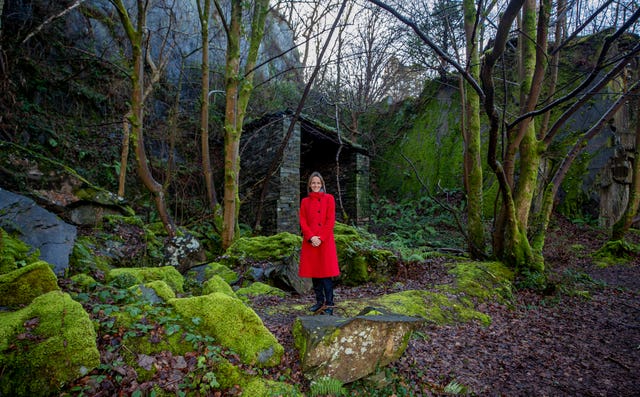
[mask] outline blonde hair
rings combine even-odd
[[[311,186],[310,188],[311,181],[314,177],[318,177],[320,179],[322,187],[321,186],[321,191],[324,192],[326,191],[325,187],[325,183],[323,178],[319,172],[315,171],[310,174],[307,185],[307,193],[311,192]]]

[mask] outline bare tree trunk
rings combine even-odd
[[[209,141],[209,90],[210,86],[209,71],[209,27],[211,8],[211,0],[198,0],[197,3],[201,28],[201,43],[202,49],[201,72],[201,81],[202,85],[201,92],[200,126],[202,161],[202,166],[206,189],[207,197],[207,202],[211,211],[215,214],[218,207],[218,203],[211,164]]]
[[[133,115],[130,109],[123,118],[123,131],[122,144],[120,166],[119,173],[118,196],[124,199],[125,191],[127,170],[128,160],[130,145],[129,146],[130,138],[131,127],[130,120]]]

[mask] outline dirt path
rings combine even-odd
[[[403,357],[391,366],[398,377],[404,379],[410,395],[442,395],[446,385],[455,382],[470,395],[489,396],[640,396],[640,261],[625,265],[601,269],[594,266],[587,255],[574,255],[575,244],[588,251],[602,244],[602,236],[573,231],[569,236],[580,236],[580,241],[568,242],[551,234],[551,242],[547,248],[548,264],[563,282],[553,294],[543,296],[525,291],[517,292],[512,306],[487,303],[479,309],[492,317],[492,324],[487,327],[474,323],[446,326],[429,326],[420,331],[419,337],[413,339]],[[292,343],[291,325],[297,314],[265,315],[265,309],[274,304],[291,303],[308,304],[311,297],[293,297],[283,300],[267,298],[253,303],[265,324],[285,346],[286,352],[282,365],[271,370],[274,377],[284,374],[303,385],[307,383],[299,372],[296,353]],[[446,270],[440,262],[425,263],[384,285],[351,288],[337,287],[336,294],[341,300],[391,292],[393,283],[401,282],[406,289],[427,289],[446,280]],[[566,232],[566,228],[557,228],[558,232]]]

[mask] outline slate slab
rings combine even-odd
[[[59,217],[39,206],[31,199],[0,188],[0,227],[10,233],[16,233],[18,238],[34,249],[40,249],[40,258],[54,266],[54,273],[58,276],[63,276],[69,265],[69,258],[74,246],[77,234],[77,228],[62,221]]]

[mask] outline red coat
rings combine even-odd
[[[299,276],[310,278],[322,278],[338,276],[340,274],[334,235],[335,213],[335,199],[331,194],[320,192],[311,192],[301,201],[300,212],[300,224],[303,237],[300,259]],[[322,242],[319,247],[314,247],[309,240],[314,236],[319,236]]]

